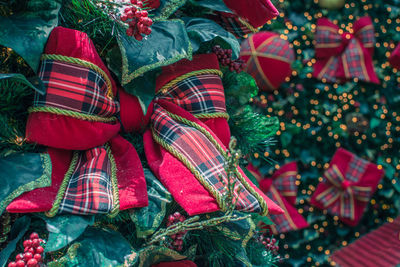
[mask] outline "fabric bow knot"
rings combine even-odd
[[[315,49],[316,59],[313,76],[319,79],[331,82],[338,82],[356,78],[361,81],[370,82],[379,84],[379,80],[374,70],[372,61],[373,51],[375,44],[374,28],[370,17],[363,17],[356,21],[353,28],[353,33],[345,32],[336,25],[326,18],[318,19],[315,38],[316,42]]]
[[[276,203],[284,210],[284,214],[272,214],[268,215],[271,220],[275,224],[268,226],[274,234],[283,233],[308,227],[308,224],[302,216],[300,215],[295,207],[298,187],[296,183],[298,171],[296,162],[290,162],[292,163],[285,164],[270,177],[264,179],[259,171],[252,165],[248,165],[247,169],[259,180],[259,184],[262,191],[266,193],[266,195]]]
[[[345,179],[343,175],[336,165],[332,165],[324,174],[327,181],[331,186],[320,194],[316,196],[316,200],[321,201],[321,202],[325,208],[329,207],[332,212],[341,216],[345,218],[354,219],[355,199],[364,202],[368,202],[372,195],[373,191],[371,187],[363,186],[358,186],[351,182]]]

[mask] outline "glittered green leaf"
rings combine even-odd
[[[122,85],[124,86],[136,78],[151,70],[174,63],[184,58],[191,59],[192,53],[191,45],[182,20],[169,20],[167,21],[157,21],[152,26],[152,33],[141,41],[137,41],[134,37],[127,36],[124,32],[117,31],[118,42],[121,53],[122,67],[121,71],[116,73]],[[154,88],[146,88],[150,94],[154,94]],[[117,66],[121,66],[119,62],[112,62]]]
[[[94,216],[85,216],[65,215],[61,215],[53,218],[46,218],[45,220],[47,224],[46,227],[49,232],[49,236],[45,247],[45,251],[49,252],[58,250],[66,246],[78,238],[85,230],[88,225],[92,225],[94,222]]]
[[[180,254],[174,250],[172,250],[166,247],[160,246],[155,246],[151,245],[153,246],[148,246],[142,249],[137,253],[139,258],[138,265],[134,265],[140,267],[149,267],[154,264],[156,264],[160,262],[177,261],[181,260],[186,259],[186,256]]]
[[[160,0],[160,6],[153,12],[152,13],[154,14],[153,21],[164,20],[169,18],[175,11],[186,3],[186,0]]]
[[[16,250],[16,246],[18,242],[24,235],[28,229],[30,224],[31,220],[28,216],[24,216],[18,219],[17,219],[15,223],[13,223],[9,236],[7,246],[0,251],[0,267],[2,267],[6,266],[6,264],[11,254]]]
[[[62,266],[75,267],[81,266],[90,267],[104,267],[119,266],[123,265],[125,261],[125,257],[129,257],[132,253],[132,249],[129,243],[120,233],[114,231],[89,227],[76,242],[70,246],[65,256],[55,261],[48,263],[48,267],[58,267]]]
[[[57,26],[58,22],[58,15],[61,5],[61,0],[30,0],[27,4],[27,8],[23,11],[14,14],[8,17],[0,17],[0,45],[11,48],[21,56],[29,65],[36,73],[38,68],[41,55],[48,37],[53,28]]]
[[[51,177],[52,167],[50,158],[48,154],[30,153],[19,153],[4,157],[0,157],[0,214],[4,211],[8,204],[13,200],[25,192],[31,191],[33,189],[46,187],[51,185]]]
[[[200,18],[194,18],[186,17],[181,19],[185,22],[185,24],[194,52],[198,51],[202,44],[207,42],[214,41],[215,44],[219,44],[223,47],[232,49],[232,58],[234,59],[238,58],[240,51],[240,45],[238,41],[235,36],[227,31],[219,25],[213,21],[208,19]]]
[[[145,168],[144,171],[146,180],[148,197],[149,197],[149,206],[138,209],[132,209],[130,213],[130,217],[135,224],[137,237],[142,238],[146,237],[148,235],[153,234],[160,225],[166,213],[166,205],[172,201],[171,195],[165,188],[157,179],[150,170]]]
[[[208,8],[212,10],[218,11],[220,12],[233,13],[232,10],[229,9],[222,0],[196,0],[198,1],[194,1],[194,3],[200,6]]]
[[[31,79],[31,81],[28,80],[24,75],[15,73],[9,73],[7,74],[0,74],[0,82],[3,81],[7,80],[12,82],[19,83],[23,84],[39,93],[43,94],[45,93],[45,89],[43,84],[40,79],[36,78],[37,79]]]

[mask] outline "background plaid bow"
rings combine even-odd
[[[355,200],[366,202],[368,202],[373,192],[372,187],[360,186],[355,185],[352,179],[346,179],[336,165],[332,165],[324,174],[326,181],[332,185],[329,188],[316,196],[316,200],[321,202],[324,207],[329,207],[331,212],[345,218],[354,219]],[[357,172],[362,173],[364,172],[367,162],[359,158],[355,158],[349,168],[351,173]]]
[[[329,82],[336,82],[356,78],[362,81],[370,82],[379,84],[378,76],[375,73],[372,61],[373,49],[375,45],[374,28],[370,17],[363,17],[355,22],[351,33],[345,32],[327,18],[322,18],[318,20],[317,25],[315,39],[316,40],[315,51],[317,61],[314,66],[314,71],[313,76],[319,79],[323,79]]]
[[[296,183],[296,177],[298,173],[296,161],[281,166],[281,168],[274,173],[272,177],[268,178],[263,178],[258,170],[254,166],[250,164],[247,168],[256,178],[259,182],[261,190],[266,193],[266,195],[276,203],[284,210],[284,214],[273,215],[273,214],[268,215],[271,220],[275,225],[269,226],[274,234],[282,233],[300,229],[303,228],[308,227],[308,223],[304,219],[298,212],[295,207],[298,187]]]

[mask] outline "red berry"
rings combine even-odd
[[[271,241],[274,245],[277,241],[274,237]]]
[[[42,256],[39,254],[35,254],[33,258],[37,260],[39,262],[43,261],[42,260]]]
[[[16,266],[19,267],[25,267],[25,262],[23,260],[19,260],[16,262]]]
[[[136,35],[134,36],[136,40],[141,41],[143,38],[143,36],[137,33],[138,34],[134,34]]]
[[[35,254],[35,248],[31,247],[30,247],[27,252],[29,252],[33,254]]]
[[[31,232],[30,239],[35,239],[39,238],[39,236],[36,232],[33,232],[32,234]]]
[[[28,239],[29,240],[25,240],[23,243],[24,248],[32,246],[32,240]]]
[[[33,239],[32,242],[32,247],[36,248],[36,247],[40,246],[40,242],[39,239]]]
[[[132,28],[128,28],[126,31],[126,33],[128,36],[132,36],[133,34],[133,29]]]
[[[126,14],[124,14],[120,16],[121,21],[125,22],[125,20],[126,22],[128,18]]]
[[[136,5],[141,8],[143,7],[143,2],[141,1],[137,1],[137,4]]]
[[[24,252],[28,252],[31,247],[25,247],[24,250]]]
[[[128,19],[132,19],[136,16],[135,15],[133,12],[129,11],[126,13],[124,14],[126,15]]]
[[[27,253],[24,253],[24,261],[26,262],[33,258],[33,254],[29,252],[25,252]]]
[[[132,8],[128,7],[124,9],[124,13],[126,13],[130,11],[131,9]]]
[[[148,12],[145,10],[144,10],[140,12],[142,18],[143,17],[147,17],[148,16]]]
[[[144,32],[145,35],[150,35],[152,31],[152,29],[148,27],[147,27]]]
[[[38,263],[38,261],[37,260],[32,258],[33,259],[31,259],[27,262],[27,266],[30,267],[36,267]]]
[[[42,254],[44,252],[44,248],[42,246],[38,246],[36,249],[36,253]]]
[[[8,265],[8,267],[16,267],[17,266],[15,262],[10,262]]]
[[[24,259],[24,255],[25,254],[19,253],[16,257],[17,262],[19,260],[23,260]]]

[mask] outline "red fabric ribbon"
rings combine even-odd
[[[396,47],[394,51],[392,52],[390,57],[389,60],[390,64],[395,68],[400,69],[400,42]]]
[[[317,187],[311,199],[310,203],[320,209],[326,209],[331,215],[337,215],[342,222],[352,226],[356,226],[361,218],[371,196],[373,195],[380,180],[384,174],[383,170],[376,165],[361,158],[343,148],[339,148],[334,155],[330,163],[330,167],[324,172],[324,180]]]
[[[284,214],[274,215],[269,215],[269,217],[275,225],[269,226],[274,234],[283,233],[308,227],[308,224],[302,216],[300,215],[295,207],[298,187],[296,183],[296,177],[298,173],[296,162],[292,162],[282,166],[281,168],[274,173],[272,177],[268,178],[262,177],[261,173],[252,165],[248,165],[247,169],[259,180],[260,189],[284,210]]]
[[[319,79],[331,82],[338,82],[356,78],[359,80],[379,84],[379,80],[374,70],[372,61],[373,51],[375,44],[374,28],[370,17],[363,17],[355,22],[352,33],[345,32],[327,18],[318,19],[315,38],[316,42],[315,49],[316,61],[313,76]]]
[[[357,200],[365,202],[368,202],[371,196],[373,191],[371,187],[365,186],[358,186],[354,183],[346,180],[336,165],[334,165],[326,171],[324,175],[327,181],[331,186],[327,189],[316,196],[316,200],[322,202],[324,207],[330,207],[330,210],[344,218],[348,218],[354,220],[355,216],[355,201]]]

